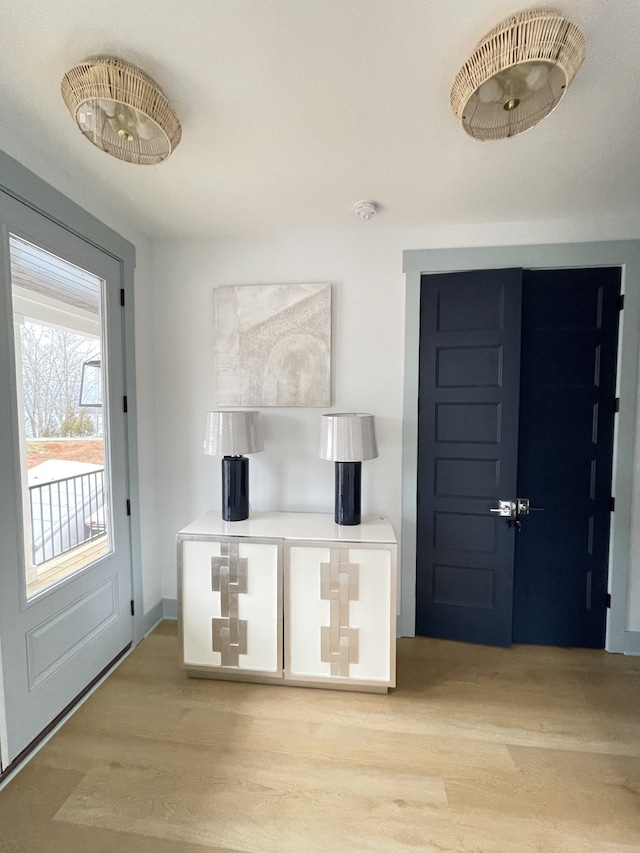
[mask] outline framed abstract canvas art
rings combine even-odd
[[[214,397],[216,406],[287,407],[326,407],[330,405],[331,327],[331,284],[277,284],[269,285],[225,286],[214,289],[215,328],[214,347]]]

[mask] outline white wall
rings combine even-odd
[[[331,282],[333,305],[333,410],[372,412],[375,416],[380,456],[363,464],[363,512],[389,515],[397,532],[400,526],[402,397],[404,303],[402,259],[392,235],[381,240],[370,232],[361,236],[350,234],[292,235],[269,239],[168,241],[154,244],[154,262],[156,338],[159,521],[163,596],[175,597],[175,531],[208,509],[220,507],[220,461],[201,453],[205,411],[215,408],[212,384],[213,346],[213,288],[222,285],[310,282]],[[333,511],[333,465],[318,458],[320,414],[328,409],[268,409],[261,410],[267,450],[250,458],[250,496],[253,510]]]
[[[135,338],[138,448],[139,507],[142,569],[143,605],[145,613],[162,598],[161,577],[157,562],[157,497],[158,489],[156,475],[158,469],[155,424],[155,394],[154,323],[153,318],[156,299],[151,272],[152,258],[150,241],[139,237],[134,242],[136,249],[135,294]],[[131,240],[129,233],[125,232],[124,236]]]
[[[422,229],[389,230],[376,220],[351,230],[339,232],[306,232],[262,238],[208,239],[156,241],[153,246],[158,462],[158,539],[163,597],[175,598],[175,532],[203,512],[220,506],[219,460],[201,454],[204,413],[214,407],[212,385],[213,343],[213,287],[228,285],[331,281],[334,301],[333,348],[333,410],[364,411],[376,414],[380,458],[363,464],[363,511],[388,515],[400,536],[404,338],[404,279],[401,254],[408,249],[530,244],[639,238],[640,230],[632,220],[513,223],[495,223]],[[251,502],[253,510],[333,511],[333,466],[317,458],[320,410],[268,408],[261,411],[266,437],[266,452],[250,457]],[[640,630],[640,558],[633,561],[629,608],[629,629]],[[640,441],[636,455],[636,506],[640,507]],[[635,543],[640,541],[640,523],[636,524]]]

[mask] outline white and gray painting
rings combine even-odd
[[[215,289],[214,389],[216,406],[242,406],[325,407],[330,405],[331,301],[331,284],[290,284],[283,285],[227,286]]]

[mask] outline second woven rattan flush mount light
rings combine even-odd
[[[175,111],[155,82],[134,65],[113,57],[95,57],[73,67],[64,75],[61,86],[62,96],[70,112],[84,136],[96,146],[117,159],[141,165],[153,165],[166,160],[181,140],[181,127]]]
[[[450,98],[453,111],[467,133],[481,142],[514,136],[536,125],[557,106],[584,60],[586,44],[585,36],[579,28],[561,15],[549,10],[535,9],[516,14],[506,19],[484,36],[456,76]]]

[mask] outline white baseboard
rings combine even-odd
[[[640,656],[640,632],[636,631],[625,631],[623,641],[623,653],[627,655],[636,655]]]
[[[166,598],[162,600],[163,610],[163,618],[167,620],[177,620],[178,616],[177,605],[177,599],[168,599]]]
[[[159,600],[151,609],[144,614],[143,621],[143,627],[142,634],[143,638],[147,636],[164,617],[163,612],[163,600]]]
[[[177,600],[164,598],[159,600],[153,607],[144,614],[143,621],[143,631],[142,636],[145,637],[163,620],[177,620]]]

